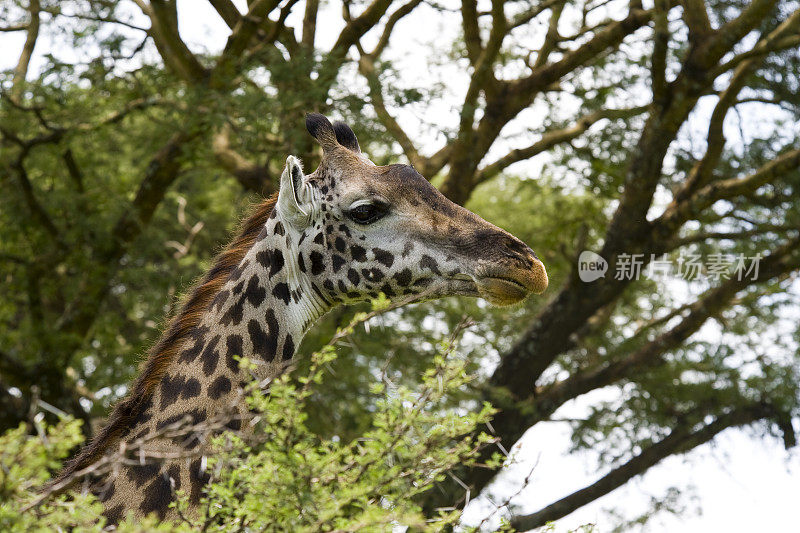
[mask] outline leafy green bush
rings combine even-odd
[[[254,385],[248,400],[256,414],[253,434],[222,433],[212,439],[213,453],[208,453],[207,470],[212,480],[199,507],[189,508],[186,494],[179,493],[174,522],[158,524],[154,517],[144,520],[128,517],[119,527],[119,531],[188,531],[201,530],[323,531],[346,530],[387,531],[398,525],[410,526],[416,531],[436,531],[459,520],[459,511],[443,510],[434,518],[424,516],[420,506],[425,494],[455,466],[473,463],[479,449],[493,441],[492,437],[475,431],[494,413],[489,404],[475,410],[449,407],[445,400],[471,380],[465,371],[466,361],[454,354],[454,339],[441,344],[431,366],[421,377],[419,387],[396,386],[384,378],[376,378],[371,391],[382,396],[372,416],[371,428],[355,439],[323,438],[308,430],[304,406],[316,387],[325,377],[327,365],[337,356],[333,345],[381,310],[359,314],[349,326],[339,331],[331,343],[313,355],[309,373],[299,377],[286,374],[272,381],[268,392]],[[89,531],[102,530],[106,522],[100,517],[102,506],[90,495],[74,493],[43,498],[37,490],[80,439],[79,423],[68,418],[47,429],[41,417],[36,420],[38,435],[30,435],[24,425],[3,435],[0,441],[0,531],[64,530]]]
[[[81,422],[70,418],[65,418],[55,425],[48,427],[42,416],[37,415],[32,422],[38,434],[30,435],[25,423],[0,435],[0,531],[18,532],[40,531],[75,527],[81,531],[102,530],[104,520],[98,520],[103,507],[93,496],[77,494],[63,495],[46,499],[39,506],[29,507],[37,497],[37,490],[50,476],[50,472],[59,467],[62,459],[83,439],[80,429]]]

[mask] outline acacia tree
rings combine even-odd
[[[2,181],[11,192],[3,203],[2,270],[9,298],[1,311],[5,332],[0,347],[0,399],[5,426],[24,418],[33,393],[61,409],[88,419],[103,412],[95,393],[106,385],[126,382],[136,353],[153,333],[141,323],[158,318],[181,276],[195,276],[234,216],[222,201],[272,191],[287,153],[315,160],[300,119],[304,111],[335,112],[351,120],[363,143],[390,160],[387,140],[452,200],[491,210],[485,199],[511,183],[528,213],[519,235],[531,235],[551,274],[549,297],[508,313],[486,315],[483,339],[501,352],[498,366],[473,393],[500,408],[492,427],[508,449],[531,426],[551,418],[562,405],[603,387],[619,392],[616,400],[591,406],[589,416],[573,425],[574,445],[597,450],[607,471],[596,482],[532,514],[515,518],[517,526],[531,528],[561,517],[620,486],[670,455],[687,452],[728,428],[755,425],[780,432],[788,448],[796,442],[791,423],[799,414],[797,349],[784,333],[765,344],[788,305],[800,262],[796,192],[800,159],[796,132],[800,12],[794,3],[781,1],[641,2],[463,0],[453,6],[424,1],[343,3],[338,34],[326,50],[317,46],[320,1],[248,1],[245,13],[229,0],[208,0],[230,32],[223,50],[202,53],[182,40],[176,1],[29,1],[4,5],[4,30],[27,36],[17,66],[4,75],[2,102]],[[431,124],[446,140],[426,149],[401,125],[407,109],[428,111],[446,100],[435,92],[436,66],[426,87],[413,87],[393,63],[405,44],[392,38],[403,25],[433,16],[461,37],[444,53],[464,74],[453,128]],[[688,301],[669,294],[679,280],[660,281],[615,275],[633,255],[646,264],[663,255],[676,259],[687,253],[761,255],[757,275],[707,277]],[[343,415],[320,430],[342,432],[358,422],[358,409],[371,400],[349,389],[357,376],[320,391],[319,405],[336,405]],[[28,70],[42,35],[82,52],[79,59],[59,57],[55,46],[41,73]],[[608,275],[588,283],[578,278],[577,257],[583,249],[597,251],[608,263]],[[461,482],[481,490],[494,472],[478,468],[460,473]],[[379,340],[413,367],[406,336]],[[464,489],[452,483],[431,506],[457,504]],[[535,181],[518,169],[539,155],[547,162]],[[724,334],[713,341],[696,333],[713,321]],[[377,365],[354,357],[347,362],[367,373]],[[208,228],[199,234],[186,219],[186,210]],[[165,256],[163,241],[173,242],[173,257]],[[404,316],[432,312],[425,306]]]

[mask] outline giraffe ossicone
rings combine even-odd
[[[207,480],[202,459],[203,437],[175,439],[161,434],[184,419],[196,424],[233,412],[227,427],[239,431],[249,412],[239,391],[252,376],[238,365],[240,355],[256,363],[258,377],[268,378],[281,372],[295,355],[296,347],[311,324],[333,306],[376,298],[381,293],[393,297],[423,294],[430,298],[454,295],[479,296],[496,305],[510,305],[547,288],[547,271],[529,246],[445,197],[409,165],[376,166],[361,152],[355,133],[343,122],[332,124],[320,113],[306,116],[306,128],[324,150],[319,167],[307,176],[296,157],[288,156],[277,197],[266,201],[244,223],[240,234],[217,259],[153,349],[129,395],[114,408],[107,425],[89,445],[66,466],[59,479],[66,479],[124,443],[147,441],[141,456],[175,456],[179,459],[153,459],[122,467],[96,484],[110,520],[117,520],[126,512],[167,514],[176,490],[183,488],[196,504]],[[180,457],[189,449],[193,457]]]

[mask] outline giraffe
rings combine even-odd
[[[335,305],[372,299],[382,293],[391,298],[424,293],[431,298],[452,295],[478,296],[495,305],[508,305],[545,290],[548,283],[545,267],[525,243],[446,198],[411,166],[399,164],[378,167],[361,152],[356,136],[347,125],[314,113],[306,115],[306,128],[322,147],[322,159],[316,171],[305,176],[299,159],[288,156],[277,196],[264,201],[244,223],[239,233],[186,300],[148,356],[127,397],[114,408],[104,429],[63,469],[58,479],[66,479],[123,443],[133,442],[184,419],[196,424],[231,410],[241,416],[229,417],[228,427],[239,431],[247,417],[247,407],[241,397],[241,386],[252,377],[239,366],[239,355],[255,361],[258,379],[277,375],[292,361],[297,346],[310,325]],[[126,464],[110,479],[104,481],[100,496],[110,522],[118,521],[125,513],[167,515],[176,489],[187,491],[191,505],[198,503],[207,478],[201,457]],[[176,440],[164,437],[148,441],[148,455],[167,454],[204,446],[201,438]]]

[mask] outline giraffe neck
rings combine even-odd
[[[256,241],[209,304],[202,317],[154,389],[151,397],[127,433],[126,441],[133,442],[148,435],[156,435],[188,418],[193,423],[202,423],[214,419],[229,418],[228,428],[239,430],[248,412],[240,390],[252,379],[251,372],[239,364],[239,359],[244,356],[254,364],[256,377],[262,379],[278,375],[294,356],[296,349],[309,326],[330,308],[330,303],[305,274],[306,267],[297,247],[304,237],[282,222],[276,208]],[[107,513],[112,520],[130,509],[143,514],[153,512],[164,515],[176,489],[183,487],[194,501],[199,500],[205,480],[202,460],[181,460],[170,463],[150,463],[128,467],[117,477],[105,495]],[[146,451],[161,452],[178,452],[187,447],[186,438],[180,443],[164,438],[157,438],[147,444]],[[188,444],[195,448],[201,444],[196,439]]]
[[[275,210],[262,233],[211,303],[205,317],[200,323],[197,334],[198,339],[175,361],[178,367],[181,362],[196,361],[202,368],[202,375],[207,380],[225,369],[213,363],[213,352],[224,353],[227,367],[236,367],[231,358],[236,356],[249,358],[262,373],[281,366],[293,358],[296,348],[310,325],[329,309],[330,304],[305,274],[305,266],[297,248],[304,235],[295,233],[281,221]],[[215,348],[208,348],[214,342],[220,345]],[[211,361],[204,356],[211,352]]]

